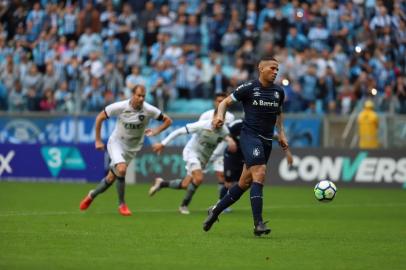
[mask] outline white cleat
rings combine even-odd
[[[190,212],[187,206],[180,206],[179,208],[179,212],[184,215],[189,215],[190,213]]]
[[[160,186],[161,184],[164,180],[161,178],[159,177],[155,179],[154,183],[149,190],[149,196],[153,196],[155,193],[159,191],[161,187]]]

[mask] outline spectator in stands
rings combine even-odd
[[[190,99],[191,97],[191,88],[189,84],[188,77],[188,69],[189,69],[188,65],[186,61],[186,56],[181,56],[178,63],[176,66],[175,85],[175,86],[177,90],[178,98],[185,98]]]
[[[165,83],[163,78],[159,77],[155,83],[151,88],[151,94],[153,97],[153,105],[157,107],[161,110],[163,110],[167,108],[168,102],[171,96],[171,92],[169,86]]]
[[[129,70],[132,66],[140,64],[141,57],[142,45],[137,37],[137,36],[136,32],[131,32],[130,35],[130,39],[125,48],[125,58],[126,70]]]
[[[99,32],[92,32],[92,28],[90,27],[86,27],[84,33],[80,35],[78,43],[78,48],[80,52],[80,57],[84,59],[87,59],[90,53],[94,51],[102,51],[102,45],[103,43],[101,37],[98,33]]]
[[[198,23],[198,19],[196,15],[189,15],[187,22],[186,29],[185,27],[184,46],[184,50],[186,53],[191,52],[196,54],[200,52],[200,49],[202,37],[200,26]]]
[[[316,75],[317,69],[317,68],[314,64],[310,64],[312,65],[309,65],[305,74],[299,78],[299,82],[301,86],[302,90],[302,96],[305,102],[305,109],[311,112],[314,112],[315,108],[315,103],[319,92],[318,89],[318,79]]]
[[[105,88],[111,90],[113,94],[113,96],[117,96],[118,93],[123,90],[123,80],[124,82],[123,76],[118,70],[113,62],[107,62],[105,65],[104,73],[103,77]]]
[[[123,49],[120,40],[115,37],[115,34],[113,30],[109,30],[107,34],[107,38],[103,43],[103,50],[105,59],[109,62],[116,63],[121,60],[122,60],[122,55]]]
[[[102,25],[100,19],[100,13],[93,5],[92,1],[87,1],[85,7],[82,9],[80,11],[77,18],[78,25],[77,28],[78,35],[82,35],[83,32],[88,28],[90,28],[90,32],[93,33],[99,33],[101,30]]]
[[[68,41],[73,40],[77,40],[77,19],[74,8],[71,4],[67,4],[64,9],[62,15],[60,23],[60,34],[62,34],[66,37]]]
[[[223,93],[227,93],[228,89],[230,85],[229,79],[226,77],[222,71],[222,65],[220,64],[216,64],[215,67],[215,71],[211,80],[211,91],[212,89],[211,96],[214,96]]]
[[[54,111],[56,107],[56,103],[53,90],[49,88],[45,88],[41,99],[39,103],[39,107],[41,111]]]
[[[92,112],[99,111],[105,106],[104,97],[104,88],[101,84],[100,79],[94,76],[91,80],[91,84],[85,87],[83,91],[82,99],[84,104],[83,105],[84,110],[87,111]]]
[[[238,33],[237,33],[232,25],[229,25],[226,32],[223,36],[221,40],[222,51],[224,55],[224,58],[225,64],[232,64],[232,59],[234,55],[238,49],[240,45],[240,37]]]
[[[302,51],[306,48],[308,47],[308,40],[306,36],[301,33],[298,33],[297,29],[294,27],[290,27],[289,29],[289,33],[286,38],[286,47],[289,49],[298,51]]]
[[[15,81],[19,80],[20,77],[18,68],[14,63],[12,56],[13,55],[7,55],[5,63],[2,64],[0,68],[0,79],[6,89],[12,89],[13,85],[14,85]]]
[[[59,112],[74,113],[75,111],[75,106],[72,93],[70,92],[69,91],[68,86],[68,82],[67,81],[63,81],[61,82],[60,82],[58,86],[59,86],[55,92],[54,96],[55,98],[56,106],[55,110]]]
[[[45,74],[43,76],[43,82],[42,89],[50,89],[54,92],[57,88],[57,84],[58,85],[61,79],[61,78],[57,76],[57,75],[54,71],[54,67],[52,63],[53,62],[50,62],[46,64]]]
[[[406,114],[406,76],[398,76],[394,89],[394,93],[396,96],[398,101],[397,112],[402,114]]]
[[[251,75],[254,71],[256,63],[257,63],[256,54],[254,50],[254,45],[252,40],[250,39],[246,39],[243,43],[240,49],[237,51],[235,56],[242,59],[243,61],[243,66],[248,72]]]
[[[37,66],[33,64],[34,65],[31,65],[28,73],[23,77],[21,77],[21,80],[24,91],[29,91],[30,89],[34,90],[35,93],[41,93],[42,91],[42,85],[43,83],[42,74],[38,72],[38,70]]]
[[[13,112],[21,112],[26,110],[27,109],[26,100],[26,96],[24,95],[22,86],[20,80],[16,80],[13,85],[9,90],[8,101],[8,111]]]

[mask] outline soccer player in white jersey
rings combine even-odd
[[[150,197],[162,188],[187,189],[186,194],[179,208],[180,214],[190,214],[188,207],[196,190],[203,180],[204,176],[204,170],[213,152],[221,141],[226,140],[229,144],[231,149],[236,147],[235,143],[232,138],[228,136],[229,132],[226,126],[214,129],[212,126],[212,120],[205,120],[188,124],[184,127],[178,129],[169,134],[162,142],[153,145],[153,150],[159,154],[161,153],[165,146],[177,136],[185,134],[193,134],[191,138],[183,149],[183,158],[186,163],[187,176],[183,179],[178,179],[169,181],[165,181],[161,178],[156,178],[154,185],[150,188],[149,193]],[[187,180],[191,178],[191,182]]]
[[[218,180],[219,188],[219,199],[221,199],[226,193],[229,188],[225,182],[224,171],[224,152],[227,147],[227,143],[224,141],[219,143],[212,155],[209,161],[213,166],[213,170],[215,171],[216,176]],[[198,121],[207,120],[212,120],[214,116],[214,113],[220,103],[227,97],[226,93],[220,93],[215,95],[214,104],[214,109],[209,110],[201,114]],[[226,111],[225,119],[225,123],[228,124],[235,120],[235,116],[231,113]]]
[[[141,85],[136,85],[133,89],[133,94],[131,99],[113,103],[109,105],[97,115],[95,127],[95,148],[103,151],[105,146],[101,138],[101,129],[103,121],[113,116],[117,116],[117,122],[114,130],[110,136],[107,145],[108,154],[111,160],[109,172],[101,181],[96,188],[90,191],[80,203],[80,210],[86,210],[97,196],[107,190],[112,184],[116,180],[119,203],[119,213],[125,216],[132,215],[126,204],[124,199],[125,187],[125,177],[127,168],[129,163],[135,156],[138,151],[142,148],[144,140],[144,135],[149,136],[154,136],[160,133],[171,125],[172,121],[170,117],[162,113],[159,109],[144,101],[145,99],[145,87]],[[154,119],[164,122],[154,129],[147,128],[150,119]]]

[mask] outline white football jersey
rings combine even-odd
[[[225,137],[230,133],[228,129],[224,124],[220,129],[212,130],[212,120],[205,120],[203,121],[199,121],[186,125],[187,133],[193,134],[191,138],[186,145],[184,151],[193,151],[198,157],[198,158],[204,167],[207,164],[212,154],[216,148],[219,143],[223,141]]]
[[[127,151],[139,151],[142,147],[144,140],[144,134],[145,130],[148,125],[150,119],[156,119],[160,116],[162,112],[157,108],[146,102],[144,102],[142,108],[138,110],[133,108],[130,103],[130,99],[114,103],[109,105],[105,108],[105,112],[108,117],[117,116],[117,120],[115,128],[112,133],[110,137],[117,139],[122,142],[125,147]]]
[[[214,162],[219,159],[223,160],[223,155],[225,150],[227,147],[227,143],[224,141],[219,144],[213,152],[210,162]],[[204,120],[212,120],[214,115],[214,109],[211,109],[201,114],[199,118],[199,121]],[[226,111],[225,118],[225,123],[227,124],[232,122],[236,119],[235,118],[234,114],[230,113],[231,112]]]

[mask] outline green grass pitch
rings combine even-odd
[[[337,198],[331,203],[325,204],[316,201],[313,196],[313,184],[306,187],[283,187],[267,186],[264,191],[264,217],[270,219],[271,235],[259,238],[254,236],[249,200],[247,193],[234,205],[232,213],[222,215],[209,233],[203,232],[202,223],[206,216],[206,208],[217,199],[217,185],[204,185],[198,190],[190,207],[191,215],[185,216],[178,214],[177,208],[183,196],[184,191],[163,190],[150,199],[147,194],[148,185],[128,185],[126,197],[133,216],[124,218],[117,213],[115,188],[113,187],[97,199],[87,212],[80,212],[78,206],[81,199],[93,185],[87,184],[40,183],[20,183],[0,182],[0,269],[6,270],[19,269],[115,269],[186,269],[190,270],[205,269],[314,269],[392,269],[406,269],[406,190],[396,189],[367,189],[338,187]]]

